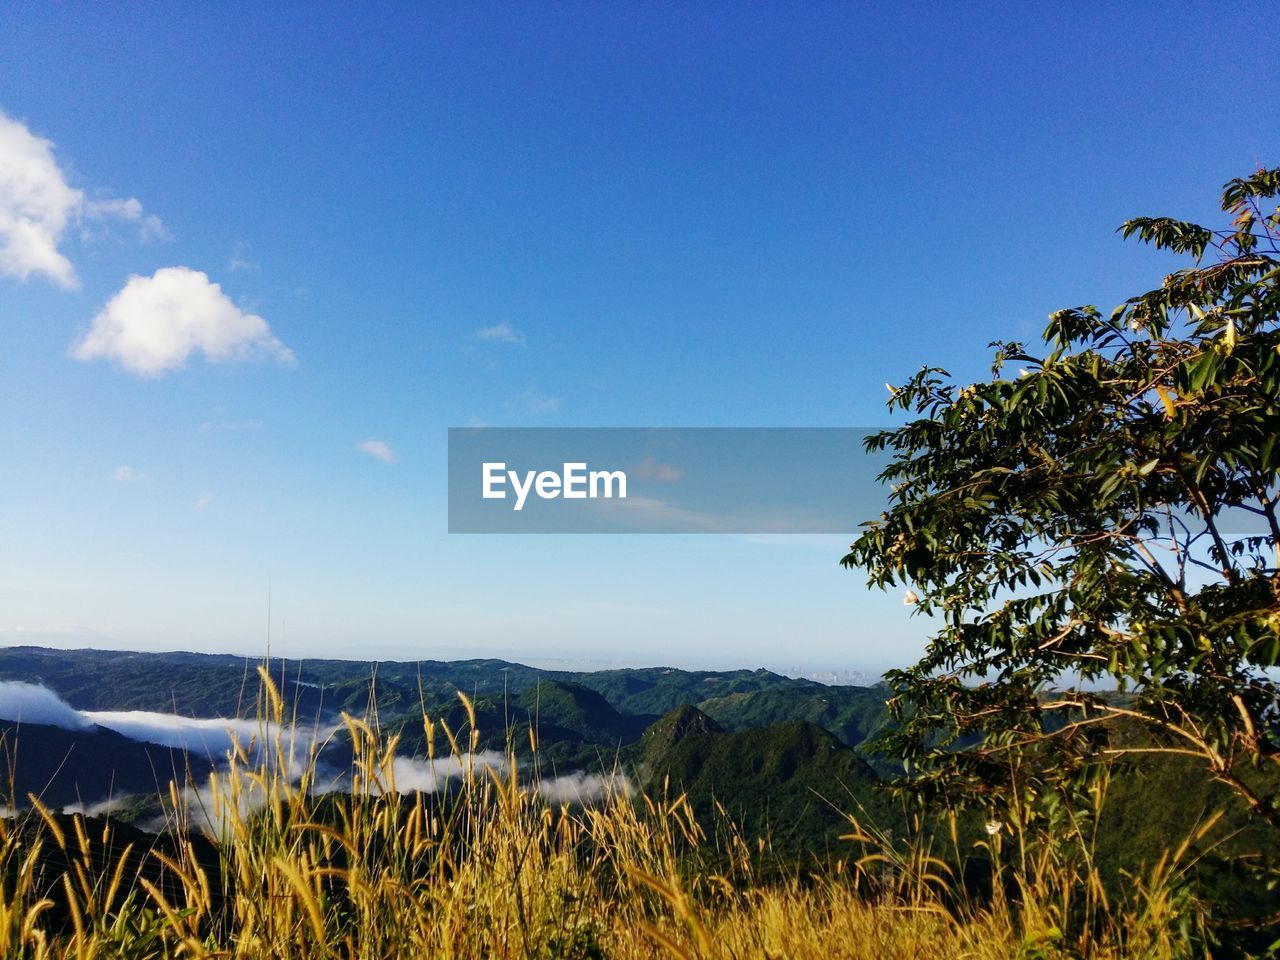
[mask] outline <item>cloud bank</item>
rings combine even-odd
[[[275,337],[263,317],[241,311],[205,273],[180,266],[159,269],[150,277],[134,275],[93,320],[90,329],[72,348],[72,356],[83,361],[102,359],[112,360],[127,370],[144,377],[155,377],[182,368],[193,353],[201,353],[208,362],[218,363],[267,358],[293,364],[294,354]]]
[[[537,792],[545,799],[554,803],[571,803],[586,804],[612,797],[629,795],[633,788],[628,778],[621,773],[599,774],[578,771],[539,782]]]
[[[94,723],[57,696],[54,692],[43,686],[24,682],[0,681],[0,721],[53,726],[73,731],[91,729]]]
[[[0,720],[49,725],[71,730],[107,729],[135,741],[177,749],[225,763],[228,753],[237,746],[257,761],[275,763],[275,752],[263,748],[278,741],[284,746],[285,777],[296,784],[313,756],[339,729],[337,725],[277,726],[252,719],[196,718],[146,711],[78,711],[45,686],[32,683],[0,681]],[[481,751],[461,757],[450,755],[431,760],[421,757],[395,756],[390,771],[398,793],[434,793],[450,780],[507,769],[508,757],[496,751]],[[632,793],[632,784],[622,773],[599,774],[581,771],[531,782],[531,788],[547,802],[587,804]],[[225,826],[228,797],[215,797],[209,784],[183,788],[180,793],[188,815],[207,829],[217,832]],[[316,769],[325,775],[312,789],[317,794],[351,791],[351,770],[332,767],[319,757]],[[117,796],[71,805],[64,810],[91,815],[110,812],[128,799]],[[265,798],[251,784],[235,801],[243,815],[261,806]],[[172,826],[167,814],[140,826],[155,832]],[[223,815],[216,818],[212,812],[222,806]]]
[[[460,757],[452,755],[432,759],[398,756],[393,760],[392,769],[395,791],[402,793],[434,793],[448,781],[464,777],[469,771],[477,775],[492,771],[507,771],[508,759],[504,754],[494,751],[480,751]],[[592,803],[609,797],[629,795],[633,788],[627,777],[621,773],[600,774],[578,771],[546,779],[532,780],[532,788],[544,799],[552,803]],[[317,793],[345,792],[350,789],[349,776],[331,779],[316,788]]]
[[[469,754],[464,759],[451,755],[429,761],[418,757],[395,757],[392,768],[396,791],[403,793],[417,792],[432,793],[446,780],[464,776],[469,769],[478,774],[488,769],[502,769],[506,763],[506,757],[494,751],[482,751],[477,753]]]
[[[90,723],[113,731],[132,740],[173,748],[215,759],[225,757],[236,745],[248,752],[252,744],[272,743],[278,735],[285,744],[293,744],[292,754],[298,762],[305,759],[312,744],[323,741],[333,732],[334,726],[309,728],[281,727],[257,721],[228,718],[195,718],[145,711],[85,711],[81,715]]]
[[[0,721],[53,726],[72,731],[81,731],[99,728],[110,730],[132,740],[178,749],[217,760],[223,759],[235,745],[248,752],[279,737],[288,749],[292,774],[296,776],[314,745],[322,743],[331,736],[336,726],[283,726],[230,718],[196,718],[146,711],[80,711],[68,704],[53,691],[39,684],[0,680]]]

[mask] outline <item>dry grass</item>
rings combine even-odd
[[[1083,922],[1075,905],[1094,878],[1056,866],[1050,857],[1021,862],[1004,887],[1018,892],[980,905],[960,898],[944,864],[920,846],[880,853],[767,885],[753,877],[751,848],[737,838],[718,860],[718,874],[697,867],[704,839],[685,800],[616,797],[586,810],[550,806],[540,797],[513,761],[502,771],[466,769],[447,799],[394,790],[394,741],[381,740],[364,722],[349,719],[356,760],[350,793],[315,795],[315,763],[289,776],[292,748],[277,737],[269,751],[239,753],[204,793],[203,810],[174,788],[167,807],[177,825],[204,822],[221,849],[221,865],[202,864],[192,842],[141,872],[103,861],[97,841],[109,839],[110,826],[54,816],[37,806],[24,817],[0,822],[0,958],[228,957],[249,958],[500,958],[504,960],[709,958],[851,958],[1166,957],[1192,954],[1185,932],[1196,929],[1195,902],[1178,895],[1176,855],[1134,887],[1126,903],[1107,903],[1095,896]],[[456,759],[471,752],[448,729],[425,720],[429,744],[441,738]],[[281,701],[264,673],[265,717],[281,728]]]

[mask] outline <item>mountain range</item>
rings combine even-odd
[[[225,758],[228,725],[243,745],[255,735],[261,708],[257,668],[265,665],[284,698],[286,722],[316,741],[321,761],[337,772],[351,757],[339,716],[344,712],[365,720],[385,735],[399,735],[398,751],[422,788],[432,788],[421,760],[428,752],[424,713],[435,722],[435,756],[449,755],[445,727],[458,743],[495,762],[509,752],[553,787],[546,795],[566,800],[589,799],[572,791],[613,776],[652,796],[684,797],[710,833],[732,822],[739,834],[791,865],[850,852],[851,816],[899,837],[914,814],[881,787],[895,765],[868,746],[888,721],[884,686],[834,686],[760,670],[692,671],[661,667],[580,672],[544,670],[501,660],[390,662],[256,660],[227,655],[122,652],[11,647],[0,651],[0,806],[22,806],[30,793],[52,808],[106,810],[137,823],[154,821],[169,781],[198,786]],[[1099,860],[1130,868],[1217,809],[1227,810],[1214,836],[1205,838],[1206,863],[1217,857],[1228,889],[1234,884],[1231,850],[1265,841],[1226,792],[1190,764],[1133,763],[1114,776],[1107,811],[1099,826]],[[49,701],[41,712],[22,714],[20,700],[34,690]],[[967,836],[976,837],[977,821],[961,825]]]

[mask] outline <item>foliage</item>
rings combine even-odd
[[[871,585],[909,587],[908,601],[939,625],[919,663],[889,675],[897,727],[881,744],[909,762],[909,784],[950,801],[998,805],[1006,819],[1048,817],[1059,834],[1082,826],[1071,818],[1102,763],[1153,751],[1193,758],[1244,799],[1255,814],[1280,829],[1280,736],[1276,666],[1280,666],[1280,566],[1277,497],[1280,462],[1280,209],[1268,210],[1280,192],[1280,168],[1227,183],[1221,203],[1233,222],[1222,232],[1164,217],[1125,222],[1120,232],[1193,261],[1105,316],[1091,306],[1053,313],[1037,354],[1016,343],[997,343],[991,380],[962,386],[939,368],[925,368],[894,392],[889,406],[915,415],[909,423],[869,438],[868,448],[890,452],[891,507],[880,519],[865,526],[842,563],[867,569]],[[1120,696],[1087,691],[1118,684]]]

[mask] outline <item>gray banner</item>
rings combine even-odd
[[[877,517],[885,507],[887,490],[875,479],[888,458],[865,452],[862,439],[872,430],[851,428],[453,428],[449,430],[449,532],[454,533],[854,533],[861,522]]]
[[[448,446],[448,508],[450,533],[700,533],[855,534],[862,522],[878,517],[887,506],[888,489],[876,479],[888,462],[888,454],[865,452],[863,441],[872,428],[450,428]],[[1233,535],[1266,534],[1261,519],[1243,510],[1223,510],[1218,517],[1219,530]]]

